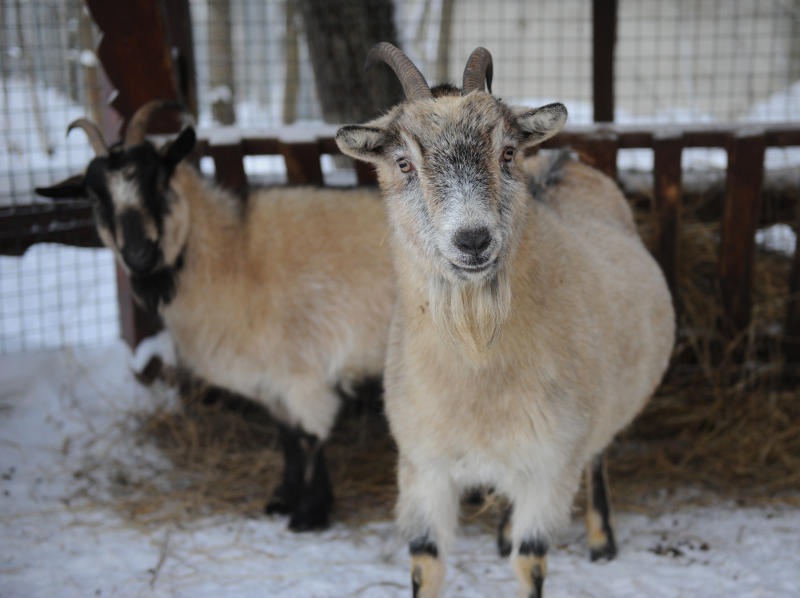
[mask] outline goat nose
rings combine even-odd
[[[462,252],[478,256],[487,249],[492,240],[490,232],[486,227],[472,229],[462,229],[457,232],[454,237],[454,243]]]
[[[146,241],[138,243],[125,245],[122,250],[122,256],[131,271],[138,273],[145,273],[150,271],[154,267],[157,260],[157,249],[156,244],[150,241]]]

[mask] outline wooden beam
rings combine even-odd
[[[320,161],[319,142],[313,142],[279,142],[280,151],[284,158],[287,172],[287,181],[291,184],[303,184],[322,185],[324,181]]]
[[[235,142],[233,143],[209,144],[207,151],[214,161],[215,167],[215,178],[218,184],[236,194],[241,198],[246,197],[248,190],[248,182],[243,163],[244,151],[241,143]]]
[[[0,255],[23,255],[31,245],[41,242],[54,242],[83,247],[100,247],[101,243],[97,235],[91,206],[85,201],[60,201],[46,204],[40,203],[4,208],[0,208]]]
[[[791,374],[800,379],[800,205],[797,205],[797,214],[794,230],[797,239],[790,277],[789,300],[787,306],[784,349],[787,366],[787,370],[791,370]]]
[[[614,133],[602,131],[586,137],[581,140],[580,143],[575,143],[574,147],[583,160],[616,181],[617,175],[617,164],[618,138]]]
[[[614,54],[616,39],[617,13],[617,0],[593,0],[592,7],[593,47],[593,109],[595,122],[614,122]]]
[[[719,275],[725,319],[721,324],[724,332],[734,333],[745,328],[750,321],[752,269],[754,254],[755,237],[761,204],[766,141],[763,130],[750,129],[741,131],[731,138],[728,149],[727,184],[726,198],[721,226],[721,244],[719,264]]]
[[[181,99],[173,69],[170,43],[161,0],[143,0],[135,2],[108,2],[101,0],[86,0],[87,6],[102,35],[96,51],[108,79],[116,91],[111,100],[111,105],[127,122],[138,107],[155,98]],[[174,123],[177,127],[177,118]]]
[[[676,271],[682,186],[681,176],[682,134],[674,131],[654,134],[654,193],[658,222],[654,250],[656,258],[662,268],[676,304],[678,303],[676,279]]]

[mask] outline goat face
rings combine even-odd
[[[553,104],[534,110],[515,110],[480,89],[463,96],[449,95],[403,103],[382,118],[362,126],[346,126],[339,130],[336,140],[341,150],[350,156],[375,163],[393,223],[402,243],[417,250],[424,263],[432,265],[437,273],[452,282],[489,280],[494,277],[514,251],[517,230],[525,219],[520,214],[526,204],[525,176],[520,166],[523,149],[558,133],[566,119],[566,109],[560,104]]]
[[[187,200],[170,190],[170,181],[177,165],[193,148],[196,139],[193,128],[187,126],[176,139],[159,151],[147,140],[131,147],[114,146],[106,155],[100,155],[91,161],[83,176],[73,177],[49,188],[37,189],[37,193],[50,197],[84,197],[92,202],[98,233],[103,243],[114,251],[127,273],[133,276],[146,276],[161,268],[173,265],[179,256],[187,237],[189,222],[189,208]]]

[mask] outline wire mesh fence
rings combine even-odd
[[[532,105],[558,100],[568,105],[571,123],[589,123],[592,117],[592,3],[587,0],[488,2],[481,0],[330,0],[190,0],[201,129],[231,124],[244,129],[361,120],[374,116],[399,96],[382,65],[363,72],[363,57],[370,44],[385,38],[400,45],[420,67],[430,83],[459,82],[466,57],[479,44],[494,54],[494,93],[511,102]],[[615,68],[616,121],[623,123],[688,124],[800,120],[800,0],[619,0]],[[0,209],[32,203],[34,186],[53,182],[83,169],[92,153],[81,134],[64,138],[65,124],[82,115],[96,116],[108,97],[94,52],[99,37],[81,0],[10,0],[0,5],[0,69],[2,73],[2,102],[0,134]],[[42,277],[48,268],[58,271],[56,296],[71,297],[68,285],[84,290],[83,276],[113,284],[114,274],[110,254],[90,249],[82,261],[49,249],[24,258],[3,258],[0,298],[0,352],[64,342],[90,342],[107,336],[115,304],[111,291],[75,301],[93,307],[80,310],[80,316],[51,316],[59,311],[49,302],[27,300],[37,293],[23,279]],[[102,335],[24,334],[20,331],[31,322],[68,330],[63,318],[91,321],[93,309]],[[685,150],[684,168],[722,169],[727,164],[724,150]],[[797,148],[767,151],[767,168],[796,168],[800,161]],[[619,168],[652,169],[652,153],[648,150],[620,151]],[[285,179],[281,158],[248,158],[247,169],[271,173],[275,182]],[[335,170],[336,162],[328,159],[323,167]]]

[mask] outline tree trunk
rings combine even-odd
[[[231,124],[235,122],[234,100],[235,96],[234,77],[234,62],[231,29],[232,25],[230,0],[208,0],[208,22],[209,64],[210,85],[212,100],[212,116],[215,121],[221,124]]]
[[[319,100],[325,121],[331,123],[362,122],[376,116],[402,99],[402,90],[395,76],[386,66],[378,65],[366,72],[363,65],[368,51],[376,42],[387,41],[397,45],[397,35],[394,23],[394,8],[391,0],[298,0],[297,4],[302,15]]]

